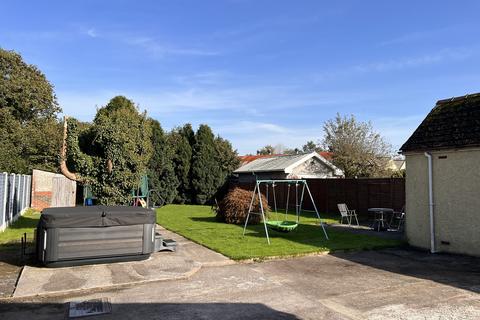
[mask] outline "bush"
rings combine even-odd
[[[230,191],[228,193],[223,200],[219,203],[219,207],[217,213],[217,217],[218,219],[230,224],[244,224],[247,215],[253,192],[242,189],[237,187]],[[250,215],[249,224],[256,224],[261,222],[261,215]],[[253,212],[260,212],[258,194],[255,198],[253,205]],[[262,195],[262,202],[266,215],[269,210],[268,204],[264,195]]]

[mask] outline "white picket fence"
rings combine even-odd
[[[2,231],[22,215],[25,210],[30,207],[31,197],[31,175],[11,174],[5,173],[0,173],[0,231]]]

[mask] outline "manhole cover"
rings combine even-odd
[[[69,308],[68,315],[69,318],[74,318],[111,313],[112,309],[111,303],[108,298],[102,298],[100,299],[95,299],[83,301],[72,301],[68,303]]]

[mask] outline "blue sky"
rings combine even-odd
[[[246,0],[200,1],[2,1],[0,25],[0,47],[19,51],[26,61],[37,65],[53,84],[64,113],[82,120],[92,120],[98,106],[102,106],[115,95],[122,94],[134,100],[166,129],[189,122],[196,126],[201,123],[208,123],[215,132],[229,139],[241,154],[252,153],[265,144],[282,144],[288,147],[301,146],[306,140],[321,140],[323,122],[337,114],[353,114],[362,121],[369,121],[397,150],[439,99],[480,91],[480,21],[478,17],[480,1],[253,1]]]

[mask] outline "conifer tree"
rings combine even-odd
[[[214,136],[209,126],[207,125],[200,125],[195,136],[195,143],[193,148],[192,165],[192,185],[196,203],[200,204],[204,204],[210,201],[214,195],[217,189],[217,184],[219,180],[218,175],[219,170],[217,161],[216,160],[216,154]]]
[[[192,149],[189,141],[182,131],[183,128],[174,128],[167,137],[168,143],[171,147],[173,151],[172,159],[175,175],[178,181],[177,193],[174,201],[177,203],[192,203],[191,182],[191,173]]]
[[[215,149],[215,158],[217,170],[215,176],[216,179],[215,184],[217,191],[216,195],[217,199],[223,198],[227,190],[226,190],[228,186],[226,184],[232,172],[239,167],[240,162],[238,156],[237,151],[233,149],[231,143],[227,140],[217,136],[214,141]]]
[[[153,149],[153,153],[148,165],[149,188],[155,191],[151,195],[151,199],[154,203],[159,204],[163,201],[167,204],[172,203],[177,195],[177,189],[179,185],[179,182],[175,173],[173,161],[173,146],[169,143],[167,143],[167,138],[160,124],[157,120],[150,119],[149,122],[152,129],[152,134],[151,141]]]

